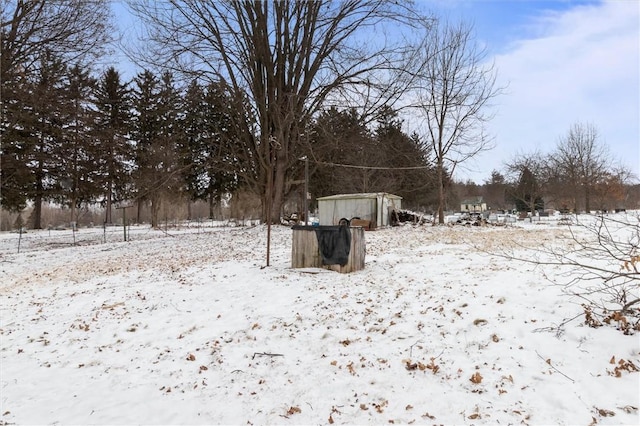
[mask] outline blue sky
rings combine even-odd
[[[535,36],[539,29],[535,23],[540,17],[552,13],[563,13],[579,6],[590,5],[598,5],[601,1],[588,0],[453,0],[415,0],[420,6],[452,19],[462,19],[473,24],[480,40],[485,41],[491,50],[499,51],[515,40],[525,37]]]
[[[601,141],[608,146],[612,157],[623,164],[640,178],[640,0],[605,0],[601,1],[571,0],[415,0],[419,7],[452,20],[461,19],[473,23],[478,42],[486,47],[489,61],[496,65],[499,85],[507,88],[504,94],[495,99],[495,117],[488,126],[488,131],[495,139],[495,149],[478,156],[457,171],[456,178],[462,180],[471,179],[479,183],[489,178],[492,170],[502,171],[506,162],[518,155],[538,150],[544,153],[552,152],[560,139],[566,135],[572,125],[579,122],[595,126],[599,132]],[[130,20],[118,12],[121,28],[130,38],[133,34]]]
[[[611,156],[640,177],[640,2],[632,0],[587,1],[450,0],[418,0],[420,4],[451,18],[460,18],[474,23],[478,41],[486,45],[489,60],[495,63],[498,73],[498,85],[507,86],[506,93],[495,99],[496,115],[489,125],[489,131],[495,138],[496,148],[479,156],[456,174],[457,179],[471,179],[479,183],[489,178],[492,169],[503,170],[505,162],[520,154],[536,151],[551,153],[561,138],[565,137],[571,125],[578,122],[593,125],[598,129],[601,141],[609,147]]]

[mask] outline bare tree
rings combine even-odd
[[[481,152],[493,148],[493,141],[485,133],[483,124],[492,118],[492,114],[486,111],[490,101],[500,93],[501,89],[496,86],[496,72],[493,66],[485,64],[486,52],[478,47],[474,40],[471,26],[464,23],[453,25],[445,22],[435,24],[428,34],[421,49],[422,61],[421,69],[417,73],[417,90],[418,102],[416,106],[424,120],[426,143],[435,162],[438,176],[438,220],[440,224],[444,223],[444,209],[446,201],[446,173],[453,174],[457,166]]]
[[[72,62],[82,62],[90,56],[97,57],[102,54],[110,41],[111,26],[110,11],[107,4],[93,0],[55,1],[49,0],[2,0],[0,45],[1,49],[1,62],[2,82],[6,81],[7,75],[18,72],[23,73],[31,69],[35,64],[43,49],[48,49]]]
[[[234,170],[251,190],[262,197],[263,218],[270,221],[278,219],[287,188],[306,139],[304,132],[312,116],[330,100],[334,102],[356,93],[380,91],[377,85],[404,57],[406,42],[391,43],[383,36],[373,43],[369,36],[371,31],[384,32],[384,23],[393,21],[397,27],[413,22],[423,22],[402,2],[386,0],[306,1],[227,1],[205,2],[198,0],[137,0],[130,3],[131,9],[146,23],[151,46],[146,45],[144,59],[156,65],[169,66],[227,86],[238,101],[236,108],[244,111],[237,123],[239,137],[236,156],[244,158],[244,167]],[[397,92],[382,91],[386,99],[397,97]]]
[[[617,209],[624,209],[627,195],[625,186],[630,182],[631,173],[625,166],[619,166],[605,173],[596,183],[593,189],[592,196],[592,203],[600,212],[606,212]]]
[[[575,195],[574,202],[574,208],[577,212],[579,208],[579,196],[583,202],[582,206],[587,213],[591,210],[591,200],[597,184],[602,181],[613,167],[613,163],[607,146],[601,142],[597,128],[591,124],[575,123],[571,127],[567,135],[559,141],[555,153],[551,157],[555,164],[558,175],[563,181],[563,185]]]

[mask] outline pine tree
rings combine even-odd
[[[534,213],[536,210],[540,210],[544,208],[544,203],[541,196],[541,188],[535,176],[528,167],[524,167],[521,173],[519,182],[513,194],[515,201],[516,208],[518,211]]]
[[[243,157],[234,154],[234,142],[237,138],[236,128],[233,123],[240,118],[232,108],[231,96],[221,83],[211,83],[206,87],[205,98],[205,113],[206,119],[205,130],[205,136],[202,140],[202,156],[204,172],[204,183],[202,198],[208,200],[210,217],[214,216],[214,206],[220,204],[223,194],[234,191],[238,185],[237,172],[244,166],[239,160]]]
[[[310,171],[312,178],[309,183],[310,191],[317,197],[342,193],[366,192],[370,190],[369,183],[372,171],[364,169],[336,167],[330,164],[345,164],[357,166],[372,166],[371,156],[375,154],[372,145],[372,138],[364,120],[355,109],[341,110],[333,107],[322,112],[310,127],[309,131],[310,137],[309,156],[323,163]]]
[[[180,171],[184,185],[182,190],[188,200],[188,206],[194,201],[202,198],[204,191],[204,183],[201,178],[204,174],[204,157],[202,148],[204,144],[206,116],[204,96],[204,90],[197,80],[193,80],[186,89],[183,100],[182,107],[183,113],[179,119],[179,125],[181,132],[178,144]],[[191,220],[190,207],[187,214]]]
[[[97,131],[95,125],[96,112],[94,106],[92,95],[96,85],[96,79],[90,76],[91,70],[87,67],[77,64],[68,70],[68,79],[67,100],[68,108],[64,133],[64,142],[61,148],[60,182],[61,186],[58,201],[70,208],[70,221],[78,221],[77,208],[95,201],[99,194],[98,171],[99,145],[97,141]]]
[[[180,109],[181,98],[175,86],[173,76],[169,73],[164,73],[159,80],[151,71],[143,71],[135,77],[134,100],[133,107],[135,112],[132,123],[132,136],[136,145],[135,156],[136,162],[135,178],[139,215],[143,201],[149,201],[151,205],[151,222],[154,227],[158,226],[158,217],[162,203],[172,195],[179,194],[181,185],[179,169],[178,140],[181,133],[178,129],[178,113]]]
[[[29,197],[28,190],[33,184],[33,177],[28,167],[31,149],[33,145],[33,109],[30,105],[32,83],[24,73],[13,73],[3,72],[2,77],[0,95],[1,100],[0,107],[0,136],[2,140],[0,147],[1,166],[0,171],[0,202],[3,208],[13,212],[19,212],[26,208]]]
[[[170,72],[165,72],[160,76],[157,107],[158,127],[158,137],[155,148],[156,166],[155,186],[153,193],[157,195],[159,202],[152,205],[156,224],[159,210],[162,204],[167,204],[172,201],[176,201],[181,195],[180,190],[182,182],[179,170],[179,157],[177,149],[180,132],[178,125],[178,116],[180,112],[182,100],[173,76]]]
[[[2,143],[0,147],[2,162],[0,169],[0,202],[3,208],[19,212],[27,206],[28,201],[32,201],[34,206],[32,221],[35,227],[41,227],[41,209],[43,201],[60,196],[58,174],[60,162],[55,148],[59,148],[61,143],[61,130],[66,126],[62,117],[65,106],[64,92],[66,83],[64,68],[66,60],[90,60],[104,54],[112,34],[108,7],[93,0],[57,1],[43,0],[2,1],[2,24],[0,28],[0,75],[1,123]]]
[[[122,83],[120,74],[114,67],[110,67],[104,73],[98,83],[95,93],[95,101],[97,106],[96,127],[99,143],[97,161],[96,177],[99,184],[101,193],[104,197],[104,204],[106,208],[105,223],[112,224],[112,203],[125,197],[130,184],[131,162],[133,157],[132,148],[128,137],[131,99],[127,83]]]
[[[399,117],[397,111],[390,108],[384,108],[381,112],[375,132],[375,150],[378,154],[378,164],[393,170],[379,170],[376,175],[376,185],[374,191],[387,191],[403,197],[403,206],[416,209],[420,208],[426,209],[428,204],[433,204],[435,201],[432,195],[437,189],[435,167],[430,163],[423,145],[417,135],[409,135],[403,132],[402,128],[403,122]]]
[[[135,196],[138,207],[138,221],[141,220],[142,207],[147,202],[151,202],[152,208],[157,207],[159,201],[153,191],[155,184],[156,147],[159,130],[157,113],[158,83],[157,77],[151,72],[147,70],[138,74],[134,79],[134,86],[132,90],[132,102],[133,112],[131,124],[131,136],[135,145],[134,158],[135,167],[133,171],[133,180],[135,184]],[[157,226],[157,216],[152,214],[152,226]]]
[[[42,229],[42,206],[43,202],[54,198],[59,191],[59,182],[61,158],[61,147],[63,143],[63,134],[66,84],[65,80],[67,69],[60,57],[55,56],[52,52],[45,50],[39,61],[40,66],[30,94],[30,105],[32,114],[30,118],[32,133],[30,139],[28,168],[33,177],[32,185],[28,190],[29,198],[33,203],[33,209],[30,220],[33,229]]]

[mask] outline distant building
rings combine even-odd
[[[466,199],[461,202],[461,206],[460,211],[464,213],[481,213],[486,211],[487,209],[486,203],[483,200],[483,196],[479,196]]]
[[[385,193],[357,193],[355,194],[342,194],[318,198],[318,203],[319,219],[320,225],[337,225],[340,219],[345,218],[350,220],[356,218],[365,221],[369,221],[370,227],[372,229],[391,225],[392,214],[393,210],[401,209],[401,203],[402,197],[393,194]]]

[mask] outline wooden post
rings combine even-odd
[[[115,209],[122,209],[123,213],[123,222],[124,238],[125,243],[127,241],[127,237],[126,218],[126,208],[133,207],[131,206],[121,206],[123,207],[118,207]]]
[[[19,229],[19,236],[18,247],[18,251],[17,249],[18,255],[20,252],[21,241],[23,230],[23,228],[20,224]]]
[[[304,196],[304,209],[305,225],[309,225],[308,217],[309,207],[309,186],[308,188],[309,182],[309,161],[307,156],[304,157],[305,165],[305,173]]]

